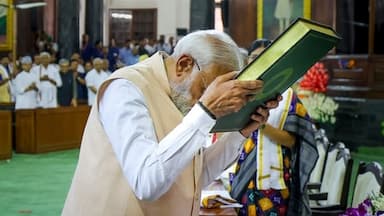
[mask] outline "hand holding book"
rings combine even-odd
[[[277,107],[279,103],[282,99],[282,95],[278,95],[276,98],[269,101],[265,103],[265,105],[256,108],[256,111],[251,116],[251,120],[244,128],[240,130],[240,133],[245,137],[249,137],[253,131],[254,131],[265,125],[268,119],[270,109],[273,109]]]
[[[261,92],[255,95],[255,97],[239,110],[217,118],[217,122],[211,132],[223,132],[241,130],[247,127],[251,120],[256,108],[280,94],[281,94],[302,76],[311,66],[325,55],[336,45],[340,38],[332,28],[312,21],[299,18],[284,32],[275,40],[255,59],[242,70],[236,78],[238,80],[263,80],[264,84]]]
[[[263,82],[259,80],[252,80],[242,81],[233,79],[238,72],[231,72],[217,77],[208,87],[200,99],[200,103],[216,118],[220,118],[226,115],[234,112],[238,112],[242,107],[252,99],[255,93],[261,91],[263,84]]]

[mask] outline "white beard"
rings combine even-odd
[[[190,111],[192,107],[191,102],[192,97],[190,91],[190,90],[192,83],[196,77],[196,75],[200,72],[195,66],[194,68],[190,76],[189,76],[184,80],[180,83],[170,82],[171,93],[170,98],[171,96],[171,99],[184,116]]]
[[[181,83],[179,84],[172,82],[170,82],[171,92],[170,96],[172,101],[173,101],[176,106],[184,116],[190,111],[192,107],[191,107],[190,103],[191,99],[191,95],[189,92],[189,90],[191,86],[192,81],[191,77],[189,77]]]

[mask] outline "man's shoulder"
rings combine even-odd
[[[49,64],[47,68],[49,72],[50,71],[54,71],[59,73],[59,71],[58,66],[57,66],[53,64]]]
[[[88,77],[92,77],[96,74],[96,70],[94,69],[91,70],[87,72],[85,77],[87,78]]]
[[[25,71],[22,71],[18,73],[15,78],[14,81],[20,80],[24,80],[27,74]]]

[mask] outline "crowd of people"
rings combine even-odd
[[[79,53],[75,53],[69,58],[62,58],[57,61],[58,46],[51,40],[46,40],[43,36],[36,41],[37,51],[39,53],[33,56],[24,56],[19,58],[14,68],[11,55],[2,57],[0,63],[0,103],[15,103],[15,109],[53,108],[61,106],[76,106],[79,104],[85,104],[92,105],[99,86],[112,72],[121,67],[132,65],[149,57],[158,51],[162,51],[171,54],[174,46],[173,37],[170,37],[167,43],[163,34],[157,41],[144,38],[138,41],[127,39],[122,47],[118,47],[114,39],[111,39],[109,46],[103,46],[102,41],[97,41],[94,45],[89,42],[89,36],[85,33],[82,38],[82,45]]]

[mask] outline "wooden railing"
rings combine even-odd
[[[61,150],[74,148],[78,148],[80,146],[82,135],[89,113],[90,108],[87,106],[80,106],[78,107],[64,107],[52,109],[20,110],[15,111],[15,138],[16,152],[21,153],[38,153]]]
[[[12,112],[10,111],[0,111],[0,160],[6,159],[10,159],[12,154]]]

